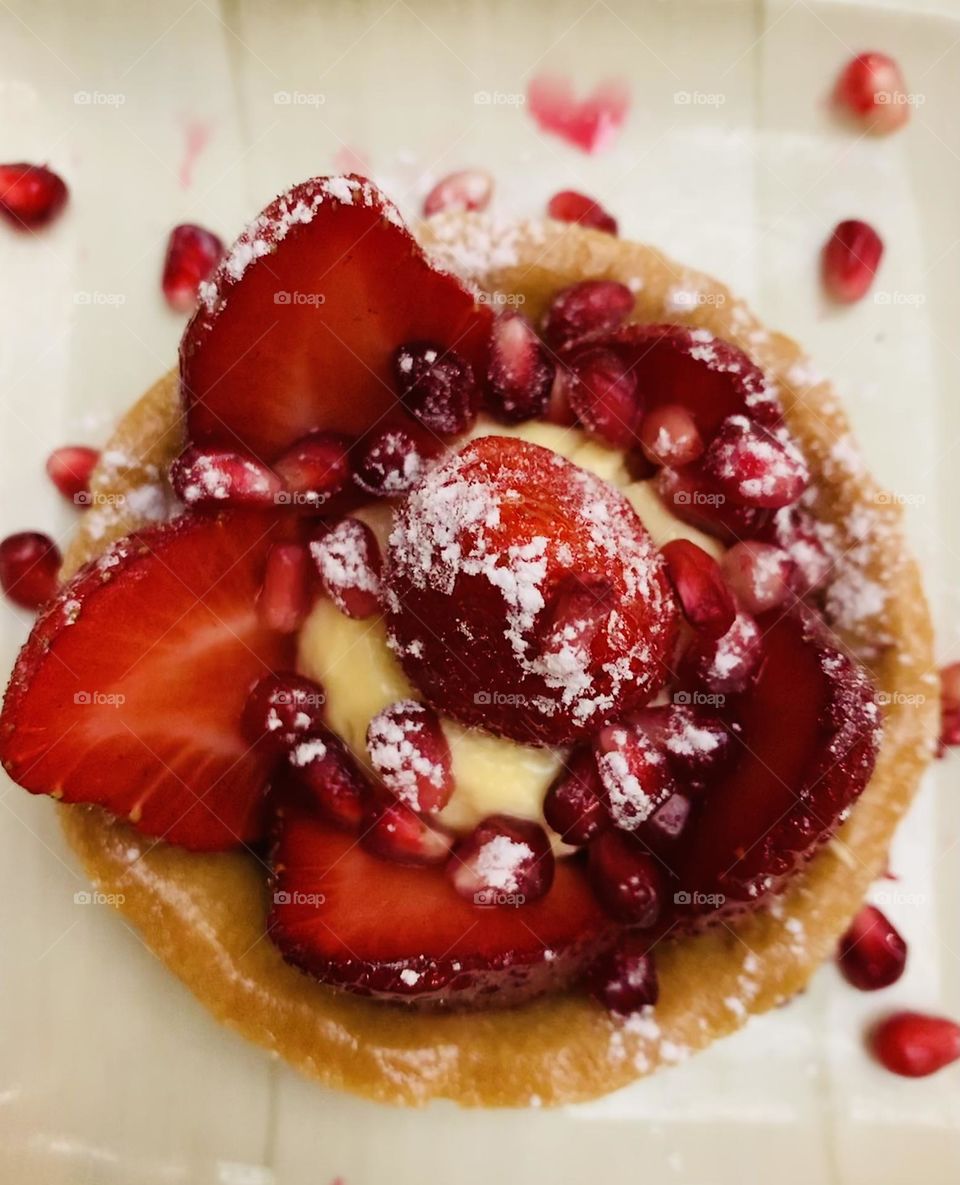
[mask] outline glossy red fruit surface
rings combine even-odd
[[[328,826],[304,812],[287,809],[281,817],[273,859],[276,883],[268,931],[286,959],[321,981],[363,994],[438,1007],[507,1006],[572,984],[613,940],[614,928],[599,907],[582,870],[569,861],[560,861],[549,893],[519,908],[476,906],[459,895],[443,868],[413,867],[379,858],[356,845],[355,837]]]
[[[903,938],[887,917],[876,907],[868,905],[861,909],[839,942],[838,953],[838,964],[843,975],[851,985],[863,991],[873,991],[892,985],[900,978],[906,965],[907,945]]]
[[[658,1003],[659,987],[651,941],[648,935],[627,931],[618,940],[614,948],[600,957],[590,969],[585,979],[585,987],[595,999],[611,1012],[626,1016]]]
[[[439,436],[456,435],[466,430],[475,419],[478,397],[475,375],[468,362],[458,352],[431,341],[416,341],[401,345],[394,356],[393,367],[395,387],[405,408],[427,431]]]
[[[39,228],[54,220],[62,210],[68,199],[68,189],[61,177],[45,166],[25,163],[0,164],[0,213],[17,229],[30,230]]]
[[[555,365],[550,353],[537,336],[531,324],[520,312],[509,312],[498,317],[494,326],[486,378],[486,403],[490,411],[503,422],[512,423],[542,416],[547,407],[555,376]]]
[[[351,177],[316,178],[300,184],[268,206],[229,251],[185,333],[181,346],[181,387],[188,418],[188,435],[195,444],[245,449],[268,463],[305,434],[320,430],[362,434],[395,407],[391,362],[399,345],[426,339],[454,349],[479,373],[484,368],[492,314],[451,276],[436,270],[401,223],[394,207],[365,178]]]
[[[586,844],[609,825],[609,816],[603,801],[603,789],[592,748],[584,748],[571,755],[561,773],[550,787],[544,801],[544,816],[547,823],[566,843],[579,846]]]
[[[841,71],[835,86],[834,99],[839,109],[865,129],[878,134],[888,134],[902,127],[909,118],[910,104],[903,75],[896,61],[887,54],[871,51],[859,54],[850,60]]]
[[[85,446],[63,446],[51,452],[46,463],[47,475],[64,498],[79,505],[85,505],[89,492],[91,475],[100,455],[98,450]]]
[[[23,608],[36,610],[53,596],[58,586],[58,575],[62,560],[58,547],[47,535],[37,532],[21,532],[5,537],[0,543],[0,586],[8,599]]]
[[[262,831],[264,795],[272,762],[264,749],[251,746],[240,725],[248,690],[265,671],[281,669],[292,661],[290,640],[264,627],[255,608],[267,555],[280,527],[271,517],[234,511],[217,517],[186,516],[122,540],[83,568],[44,610],[19,656],[0,717],[0,755],[10,776],[31,792],[54,795],[63,801],[96,804],[133,823],[141,831],[193,849],[218,849],[257,839]]]
[[[189,446],[171,464],[169,477],[174,491],[188,509],[219,511],[228,507],[270,508],[278,504],[282,488],[281,480],[270,468],[252,457],[229,449],[205,449]]]
[[[313,680],[292,671],[281,671],[263,676],[252,687],[244,706],[242,724],[244,732],[251,744],[261,744],[278,755],[288,753],[292,747],[321,726],[326,700],[323,688]]]
[[[395,796],[417,812],[436,813],[446,805],[454,789],[451,752],[439,716],[432,708],[414,700],[403,700],[388,706],[371,720],[367,733],[367,746],[371,762],[384,784]]]
[[[583,280],[559,291],[553,298],[543,320],[544,337],[555,349],[591,334],[611,331],[621,326],[634,308],[634,295],[627,286],[616,281],[602,280]]]
[[[364,820],[361,842],[367,850],[383,858],[405,864],[420,865],[442,864],[447,861],[453,842],[449,834],[434,827],[401,800],[380,797],[374,803]]]
[[[447,873],[455,890],[461,897],[477,906],[524,909],[548,893],[554,881],[555,859],[547,835],[538,823],[500,814],[488,816],[456,844],[447,865]]]
[[[826,290],[835,300],[846,303],[856,302],[864,297],[872,285],[883,255],[883,241],[872,226],[861,220],[846,220],[836,226],[822,251],[822,275]]]
[[[665,678],[664,661],[672,649],[677,614],[659,555],[631,506],[605,483],[543,448],[512,438],[489,436],[475,441],[433,469],[408,497],[395,518],[385,570],[389,630],[404,670],[426,698],[446,714],[523,742],[561,744],[592,735],[604,722],[649,699]],[[598,620],[590,597],[567,637],[555,627],[573,601],[571,581],[581,589],[592,573],[606,593]]]
[[[548,216],[557,221],[573,223],[586,228],[599,230],[615,236],[618,232],[617,220],[599,203],[586,195],[573,190],[563,190],[553,195],[549,200],[547,208]]]
[[[222,258],[224,250],[223,242],[218,236],[200,226],[189,224],[182,224],[173,228],[169,237],[161,281],[163,293],[169,306],[175,311],[183,313],[192,311],[196,304],[201,285],[208,281]]]
[[[888,1070],[901,1076],[915,1078],[929,1076],[960,1059],[960,1025],[948,1019],[910,1011],[901,1011],[893,1014],[875,1026],[869,1036],[869,1045],[875,1057]]]
[[[685,618],[692,627],[709,637],[718,638],[727,633],[734,621],[736,609],[732,595],[716,560],[696,544],[686,539],[675,539],[663,545],[661,551]]]
[[[371,528],[359,518],[347,517],[331,525],[323,524],[309,545],[309,550],[324,591],[343,613],[355,619],[364,619],[378,614],[381,609],[381,572],[382,562],[379,545]]]
[[[589,847],[589,873],[591,886],[605,910],[618,921],[645,929],[654,926],[659,919],[663,903],[663,889],[657,861],[640,846],[634,838],[618,830],[603,832]]]
[[[319,727],[295,742],[286,753],[291,779],[303,789],[305,799],[328,821],[353,831],[359,830],[373,797],[373,789],[366,775],[340,738],[325,728]]]

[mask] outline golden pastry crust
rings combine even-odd
[[[326,1084],[390,1103],[418,1105],[442,1096],[467,1105],[553,1105],[594,1098],[705,1046],[797,993],[828,954],[882,868],[894,829],[910,801],[931,754],[939,716],[930,623],[917,566],[905,553],[899,511],[859,466],[843,413],[828,382],[816,380],[797,344],[765,329],[738,299],[708,276],[677,266],[656,251],[594,232],[547,224],[499,229],[482,219],[434,220],[425,233],[428,248],[489,291],[523,297],[525,311],[536,318],[555,290],[585,277],[619,279],[635,288],[637,321],[673,321],[703,327],[745,349],[778,385],[792,429],[807,454],[818,490],[814,513],[835,525],[841,555],[830,605],[832,623],[844,642],[866,658],[885,706],[885,734],[874,775],[845,825],[767,912],[658,949],[661,999],[654,1012],[624,1022],[579,994],[544,999],[516,1010],[446,1015],[416,1013],[332,991],[287,966],[264,933],[267,898],[264,866],[250,853],[197,855],[149,840],[94,808],[61,807],[65,834],[101,890],[122,895],[122,909],[155,952],[217,1018]],[[64,566],[69,573],[165,501],[156,479],[182,443],[175,377],[171,373],[154,386],[123,418],[95,478],[95,491],[105,497],[85,515]]]

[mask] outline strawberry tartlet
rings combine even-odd
[[[856,914],[930,755],[938,723],[929,620],[916,567],[904,551],[897,512],[864,471],[835,396],[791,340],[769,331],[716,281],[603,231],[553,222],[502,225],[485,213],[438,213],[414,240],[389,201],[365,178],[311,179],[275,200],[242,235],[205,285],[182,341],[179,372],[163,378],[125,415],[91,479],[92,492],[54,598],[44,606],[14,669],[0,719],[0,756],[14,782],[62,801],[64,830],[97,884],[116,897],[151,947],[219,1018],[326,1083],[394,1103],[448,1097],[472,1105],[553,1104],[594,1097],[693,1052],[799,991]]]

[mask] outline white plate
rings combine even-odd
[[[230,236],[280,188],[331,168],[345,147],[367,153],[375,174],[409,211],[437,174],[473,163],[495,172],[501,211],[535,214],[556,188],[583,187],[620,215],[623,234],[649,240],[747,294],[767,321],[802,339],[844,392],[872,467],[904,499],[941,628],[941,658],[960,658],[957,527],[960,360],[956,346],[960,179],[960,24],[951,17],[821,3],[534,4],[276,3],[86,4],[0,5],[0,158],[49,160],[69,178],[73,197],[67,217],[35,241],[0,232],[1,529],[71,529],[71,517],[42,479],[42,458],[57,443],[102,440],[116,415],[172,362],[181,323],[164,309],[157,286],[165,232],[177,220],[198,220]],[[85,884],[60,838],[51,806],[6,786],[0,802],[0,1179],[95,1185],[219,1182],[225,1185],[371,1185],[502,1180],[721,1185],[752,1181],[946,1185],[960,1170],[960,1072],[909,1083],[875,1069],[859,1044],[865,1021],[893,1005],[959,1012],[957,851],[960,817],[954,762],[941,766],[902,829],[892,864],[901,879],[879,886],[913,947],[906,978],[878,998],[853,993],[826,967],[803,998],[689,1062],[598,1103],[552,1112],[394,1111],[321,1090],[216,1026],[108,907],[73,903]],[[542,134],[514,102],[477,103],[477,92],[522,95],[533,73],[567,71],[585,88],[613,74],[629,78],[634,103],[628,124],[608,154],[591,159]],[[823,101],[839,64],[863,47],[895,52],[920,100],[908,132],[886,140],[860,139],[831,120]],[[836,220],[854,215],[876,223],[889,247],[874,299],[841,313],[826,307],[817,290],[817,248]],[[26,634],[28,618],[2,607],[2,666]],[[188,128],[210,131],[187,186],[182,172]]]

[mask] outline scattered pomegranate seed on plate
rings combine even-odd
[[[200,226],[189,224],[182,224],[173,228],[169,237],[162,275],[162,290],[169,306],[175,311],[182,313],[190,312],[196,303],[200,286],[211,277],[224,253],[224,244],[218,236]]]
[[[36,532],[21,532],[7,537],[0,541],[0,585],[9,600],[22,607],[33,610],[38,608],[53,596],[58,586],[58,575],[61,563],[61,555],[55,543],[46,535]]]
[[[355,619],[365,619],[380,612],[380,580],[382,561],[378,542],[370,527],[359,519],[348,516],[332,526],[323,523],[318,529],[317,537],[309,544],[310,554],[316,566],[324,591],[344,614]]]
[[[436,813],[444,807],[451,797],[454,787],[451,752],[440,718],[433,709],[414,700],[403,700],[388,706],[371,720],[367,733],[367,746],[371,762],[387,789],[416,812]]]
[[[364,831],[361,842],[366,849],[386,859],[409,864],[440,864],[446,861],[454,844],[451,836],[431,825],[405,803],[396,799],[384,799],[376,804],[364,821]]]
[[[448,874],[455,889],[465,899],[480,906],[521,906],[543,897],[553,884],[555,868],[553,852],[543,828],[537,823],[505,815],[491,815],[479,823],[475,829],[456,844],[447,866]]]
[[[871,287],[882,258],[884,248],[882,239],[869,224],[861,220],[844,220],[835,227],[822,252],[822,271],[824,286],[832,298],[842,303],[853,303],[863,298]]]
[[[863,991],[872,991],[890,986],[900,978],[905,968],[907,956],[907,944],[888,918],[874,906],[866,905],[859,912],[838,943],[838,965],[843,975],[851,985]]]
[[[272,546],[267,557],[264,580],[258,601],[258,611],[262,624],[283,634],[292,634],[298,630],[307,616],[310,605],[309,581],[310,577],[310,557],[305,547],[295,543],[277,543]]]
[[[282,493],[282,482],[273,471],[253,457],[222,448],[200,448],[189,446],[172,463],[170,469],[170,482],[175,492],[187,508],[201,510],[217,510],[228,506],[272,507]]]
[[[887,134],[903,126],[909,118],[909,102],[903,75],[894,59],[883,53],[873,51],[859,54],[847,63],[838,77],[834,92],[834,100],[839,109],[866,129],[877,134]]]
[[[46,473],[64,498],[79,504],[84,504],[89,491],[91,474],[99,458],[99,451],[86,446],[62,446],[51,453],[46,462]]]
[[[61,177],[45,166],[22,163],[0,165],[0,211],[12,224],[20,229],[36,229],[52,221],[62,210],[68,198],[68,189]]]
[[[945,746],[954,746],[960,744],[960,662],[948,665],[940,670],[941,702],[941,722],[940,745]]]
[[[584,280],[560,290],[553,298],[545,314],[542,327],[545,339],[557,349],[589,334],[614,330],[622,325],[634,308],[634,295],[627,286],[617,281],[601,280]]]
[[[584,983],[591,995],[609,1010],[619,1015],[628,1015],[648,1006],[656,1005],[659,995],[659,986],[649,938],[641,933],[627,931],[621,935],[613,949],[600,957],[588,971]]]
[[[736,614],[734,600],[716,560],[696,544],[684,539],[676,539],[665,544],[661,549],[661,554],[666,562],[670,579],[681,605],[684,615],[691,626],[713,638],[722,637],[733,624]]]
[[[960,1059],[960,1025],[948,1019],[910,1011],[901,1011],[892,1014],[873,1028],[867,1041],[875,1057],[888,1070],[901,1076],[915,1078],[928,1076]]]
[[[454,435],[464,431],[472,424],[476,414],[476,385],[472,369],[467,362],[454,351],[429,342],[413,342],[398,348],[393,361],[395,382],[404,406],[425,428],[439,435]]]
[[[606,211],[601,204],[583,194],[573,190],[563,190],[550,197],[547,207],[548,216],[557,221],[575,223],[585,228],[599,230],[615,236],[618,232],[618,225],[616,219]]]
[[[483,211],[489,204],[493,191],[493,179],[488,172],[481,170],[462,170],[450,174],[440,180],[430,191],[424,201],[423,214],[427,217],[446,211]]]
[[[498,317],[494,324],[486,378],[486,400],[493,414],[505,422],[514,423],[542,416],[547,406],[554,382],[556,367],[547,349],[537,336],[531,324],[521,313],[511,311]]]

